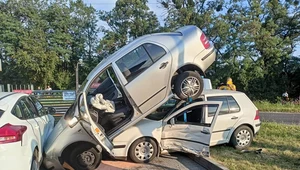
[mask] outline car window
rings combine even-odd
[[[231,96],[226,98],[228,99],[230,113],[235,113],[240,111],[240,108],[238,104],[235,99]]]
[[[1,118],[4,112],[3,110],[0,110],[0,118]]]
[[[23,119],[23,117],[20,104],[19,101],[17,104],[16,102],[16,106],[15,104],[13,111],[12,109],[12,114],[18,118],[21,119]]]
[[[153,62],[145,50],[143,46],[141,46],[137,48],[124,56],[116,62],[117,65],[129,83],[131,81],[149,67],[153,64]]]
[[[203,109],[204,110],[207,106],[208,108],[208,110],[214,115],[215,115],[218,108],[218,105],[214,104],[211,104],[207,105],[201,105],[192,107],[182,112],[173,118],[175,118],[175,124],[189,124],[194,125],[209,126],[213,122],[209,122],[205,121],[205,117]],[[212,121],[213,121],[213,119],[209,119]]]
[[[202,123],[204,119],[203,112],[203,105],[199,105],[201,106],[196,106],[188,109],[179,114],[175,117],[175,123],[178,124],[200,124]]]
[[[220,115],[224,114],[228,114],[229,113],[229,109],[228,105],[227,96],[221,96],[217,97],[207,97],[207,100],[210,101],[221,101],[223,102],[221,106],[221,108],[219,114]],[[208,114],[209,118],[211,116],[213,116],[213,114],[209,112],[209,116]]]
[[[47,114],[47,113],[43,106],[36,98],[32,97],[30,97],[31,101],[34,105],[38,112],[39,116],[42,116]]]
[[[147,51],[153,60],[154,62],[158,60],[167,53],[166,52],[162,47],[161,47],[157,45],[149,43],[145,44],[144,45],[144,46]]]
[[[29,103],[26,102],[25,98],[24,98],[20,100],[20,107],[24,115],[24,118],[27,119],[35,118],[36,116],[34,112],[30,106]]]

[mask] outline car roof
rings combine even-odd
[[[202,95],[209,96],[219,96],[234,95],[241,95],[245,93],[238,91],[227,90],[211,89],[204,89],[202,93]]]
[[[4,109],[8,106],[6,105],[10,106],[8,105],[14,105],[19,98],[23,96],[28,96],[27,94],[23,93],[7,92],[0,92],[0,109]]]
[[[173,46],[175,42],[180,41],[180,38],[185,35],[183,34],[197,27],[192,25],[188,25],[183,27],[182,27],[177,30],[173,32],[154,33],[150,34],[144,35],[135,39],[118,50],[114,53],[103,59],[90,73],[87,77],[88,80],[93,79],[95,75],[99,73],[99,71],[103,69],[103,67],[104,67],[113,62],[120,57],[134,49],[138,46],[142,44],[142,42],[158,42],[162,43],[169,48],[171,47],[169,45],[173,44]],[[174,42],[169,42],[171,41],[164,40],[166,36],[172,37],[172,38]]]

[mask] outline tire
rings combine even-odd
[[[31,168],[29,169],[34,170],[39,170],[38,156],[38,152],[35,148],[32,158]]]
[[[184,100],[190,97],[194,100],[198,98],[201,94],[203,91],[203,80],[200,75],[200,74],[194,71],[185,71],[177,76],[177,77],[174,84],[174,91],[177,96],[182,100]],[[189,88],[185,86],[190,85],[193,87],[191,88]],[[187,90],[184,90],[185,89]]]
[[[247,126],[240,126],[240,127],[236,129],[232,135],[230,140],[230,144],[236,149],[241,150],[248,148],[251,144],[253,140],[253,133],[251,129]]]
[[[82,144],[74,148],[70,153],[71,154],[67,156],[69,161],[68,161],[71,167],[77,170],[93,170],[97,168],[101,162],[102,158],[102,153],[99,153],[98,150],[91,145],[86,144]]]
[[[150,138],[141,138],[137,140],[131,145],[129,152],[129,156],[133,162],[140,163],[147,163],[153,160],[157,155],[157,153],[158,151],[156,142]]]

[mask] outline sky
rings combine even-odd
[[[86,4],[90,4],[97,10],[102,10],[109,11],[113,9],[117,0],[83,0]],[[166,15],[166,11],[164,10],[163,9],[157,1],[158,0],[148,0],[148,6],[152,12],[153,11],[156,14],[161,25],[163,25],[163,21]],[[294,51],[294,55],[300,57],[300,43],[297,47],[295,53]],[[98,24],[102,26],[108,27],[107,23],[100,20]],[[104,34],[99,34],[102,35]]]

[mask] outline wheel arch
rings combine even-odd
[[[150,138],[151,139],[156,143],[157,147],[157,153],[156,157],[158,157],[160,153],[160,146],[157,140],[157,139],[152,136],[141,136],[137,138],[131,142],[128,146],[126,150],[126,155],[127,153],[126,157],[127,157],[129,156],[129,152],[131,147],[134,142],[140,139],[145,138]]]
[[[251,124],[247,123],[244,123],[238,126],[231,132],[229,140],[229,142],[231,138],[235,131],[242,126],[246,126],[250,128],[254,136],[254,128]]]
[[[180,73],[186,71],[195,71],[199,72],[200,75],[205,75],[205,74],[201,68],[194,64],[190,63],[187,64],[182,66],[178,69],[177,68],[176,73]]]
[[[201,68],[196,65],[191,63],[187,63],[187,64],[182,66],[173,73],[171,80],[171,85],[173,85],[176,78],[176,74],[177,75],[183,72],[188,71],[197,71],[200,75],[201,76],[205,76],[205,74]]]
[[[62,164],[61,160],[62,162],[62,158],[63,160],[65,156],[67,156],[66,154],[70,153],[72,150],[74,148],[80,145],[84,145],[82,144],[88,145],[86,144],[90,145],[96,149],[97,151],[102,152],[100,151],[99,151],[97,147],[96,147],[94,143],[86,141],[78,141],[73,143],[72,143],[65,147],[61,153],[61,157],[60,155],[59,160]]]

